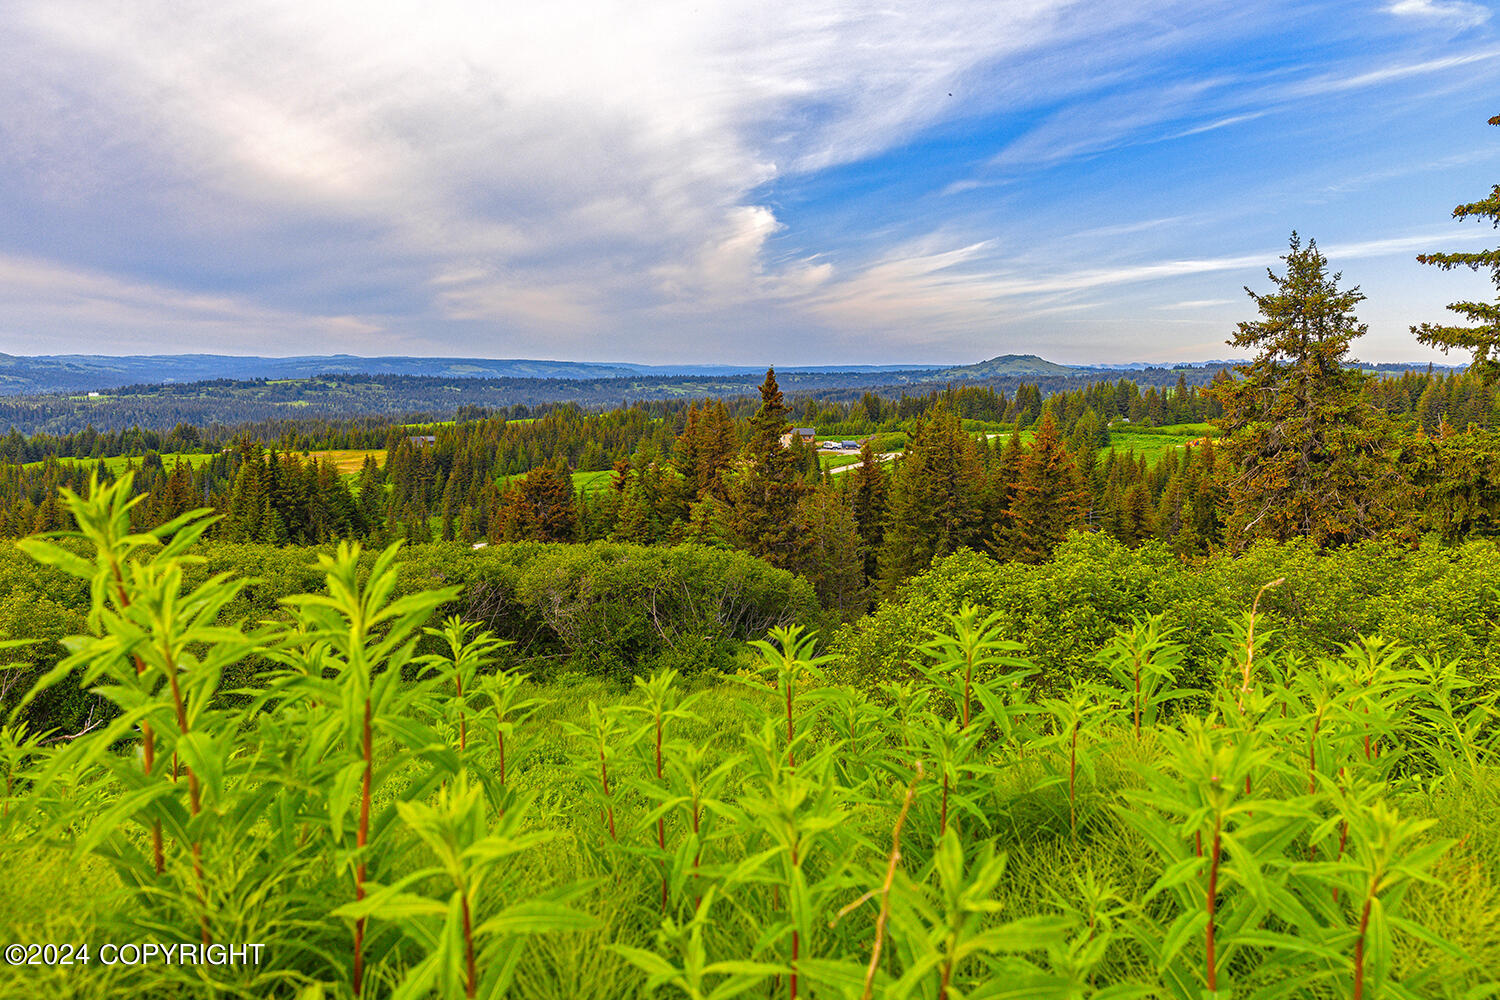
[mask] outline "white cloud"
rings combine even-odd
[[[0,17],[0,97],[9,113],[0,130],[0,165],[22,170],[38,197],[53,205],[150,215],[162,238],[156,253],[185,253],[216,268],[299,259],[319,268],[336,255],[349,269],[329,276],[356,285],[378,270],[416,297],[446,275],[472,273],[462,287],[442,286],[426,303],[434,318],[589,323],[596,309],[648,308],[700,298],[704,307],[778,290],[762,254],[780,223],[754,192],[775,177],[861,158],[985,96],[936,99],[1006,56],[1101,27],[1065,21],[1068,0],[953,1],[937,9],[911,4],[877,9],[851,0],[776,5],[669,0],[654,4],[570,2],[497,7],[481,2],[292,3],[275,1],[185,6],[160,0],[21,0]],[[827,268],[792,264],[784,277],[795,289],[817,281]],[[286,253],[289,230],[306,243]]]
[[[919,321],[925,338],[993,321],[997,302],[1023,300],[1031,312],[1076,308],[1066,297],[1091,288],[1222,270],[1219,257],[1046,271],[982,227],[971,233],[913,206],[895,233],[943,227],[896,247],[869,222],[860,251],[830,244],[839,236],[788,228],[796,209],[778,202],[778,184],[898,149],[933,126],[1050,109],[1000,153],[1002,166],[1021,170],[1145,142],[1230,129],[1283,101],[1452,69],[1497,55],[1488,49],[1317,78],[1244,98],[1228,77],[1158,82],[1166,57],[1276,16],[1255,6],[1138,0],[1106,5],[1064,0],[950,0],[872,5],[859,0],[581,1],[497,5],[479,0],[253,0],[191,5],[169,0],[9,0],[0,10],[0,249],[18,252],[0,278],[9,331],[103,345],[154,344],[305,352],[316,341],[363,353],[381,350],[705,359],[744,345],[704,334],[714,323],[789,324],[785,337],[827,323],[832,338]],[[1094,234],[1104,240],[1178,222],[1179,205],[1147,223],[1104,224]],[[998,202],[1021,186],[982,177],[949,183],[949,192],[1004,186]],[[1450,10],[1463,4],[1407,1],[1396,6]]]
[[[1161,310],[1197,310],[1213,308],[1228,305],[1237,305],[1240,301],[1231,299],[1203,299],[1201,300],[1187,300],[1162,304],[1154,307]]]
[[[1484,23],[1490,18],[1491,12],[1480,4],[1461,0],[1395,0],[1385,8],[1389,13],[1399,16],[1429,19],[1446,22],[1459,27],[1473,27]]]
[[[999,246],[985,242],[941,250],[942,235],[935,235],[902,248],[859,272],[831,281],[808,297],[808,306],[829,321],[842,325],[920,330],[928,341],[941,344],[958,331],[979,326],[999,326],[1068,309],[1119,310],[1117,301],[1090,294],[1135,285],[1238,271],[1263,275],[1266,267],[1277,268],[1284,249],[1205,257],[1159,260],[1038,274],[1028,261],[1006,257]],[[1347,262],[1485,243],[1490,233],[1447,229],[1412,233],[1397,237],[1319,246],[1334,272]],[[1155,306],[1160,309],[1195,309],[1230,304],[1230,299],[1203,299]]]
[[[232,296],[185,293],[169,287],[123,281],[114,277],[16,256],[0,254],[0,341],[6,350],[24,353],[76,353],[76,345],[68,340],[65,330],[90,329],[112,338],[118,353],[204,352],[205,346],[254,345],[285,353],[331,353],[353,350],[391,350],[403,343],[380,326],[354,316],[306,315],[271,309]]]

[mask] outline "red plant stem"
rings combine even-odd
[[[1354,951],[1354,972],[1352,1000],[1362,1000],[1364,991],[1365,965],[1365,945],[1372,903],[1376,897],[1380,874],[1378,870],[1372,878],[1370,888],[1363,906]]]
[[[1217,990],[1215,923],[1217,886],[1219,869],[1221,840],[1220,832],[1220,817],[1216,816],[1212,842],[1206,906],[1208,920],[1206,928],[1206,974],[1207,986],[1210,991]]]
[[[1308,795],[1314,794],[1316,790],[1316,760],[1315,743],[1320,727],[1323,714],[1321,707],[1316,714],[1308,741]],[[1316,859],[1317,845],[1310,839],[1308,847],[1308,860]]]
[[[506,763],[505,742],[502,722],[497,723],[497,739],[499,754],[499,783],[503,788],[506,784]],[[505,811],[503,804],[498,808],[498,816],[503,818]]]
[[[460,706],[459,712],[460,730],[460,750],[462,754],[466,749],[467,736],[466,721],[466,716],[462,707],[463,703],[463,696],[462,677],[455,674],[456,696]]]
[[[962,713],[962,728],[967,729],[971,716],[971,691],[973,666],[971,662],[966,667]]]
[[[655,737],[655,762],[656,778],[659,783],[663,780],[662,738],[663,720],[658,716],[656,720]],[[661,905],[662,912],[665,913],[668,900],[668,882],[664,860],[660,887]],[[664,816],[659,816],[657,824],[658,845],[661,852],[665,853],[665,827]]]
[[[466,891],[462,895],[462,915],[465,944],[466,975],[465,996],[472,999],[477,995],[477,973],[474,952],[470,907]]]
[[[1076,774],[1076,752],[1078,732],[1078,725],[1076,721],[1072,728],[1070,742],[1070,766],[1069,789],[1070,811],[1070,830],[1076,834],[1076,803],[1075,796]]]
[[[201,842],[194,840],[191,846],[197,893],[200,905],[200,927],[203,946],[207,947],[210,943],[210,938],[204,886],[204,873],[202,862]],[[179,684],[177,668],[169,652],[165,659],[166,672],[180,734],[185,738],[189,733],[190,728]],[[196,817],[201,813],[201,789],[197,776],[191,767],[184,767],[188,779],[191,816]],[[173,779],[176,780],[176,753],[174,749]]]
[[[797,964],[799,956],[799,932],[794,929],[792,933],[790,967],[791,971],[789,984],[790,988],[789,992],[790,1000],[796,1000],[798,993],[798,981]]]
[[[1348,823],[1346,818],[1341,824],[1338,851],[1336,860],[1341,860],[1345,851],[1348,834]],[[1336,904],[1341,896],[1339,888],[1333,889],[1333,899]]]
[[[1141,698],[1140,659],[1136,656],[1134,666],[1134,685],[1135,689],[1134,700],[1134,734],[1137,741],[1140,739],[1142,710]]]
[[[1315,717],[1308,743],[1308,758],[1309,774],[1308,793],[1313,794],[1316,790],[1316,765],[1315,742],[1320,728],[1322,716],[1321,708]]]
[[[890,895],[901,856],[900,847],[901,832],[915,795],[916,788],[923,775],[922,764],[918,762],[913,780],[909,785],[893,828],[892,847],[883,883],[880,890],[881,904],[876,922],[875,937],[867,969],[862,1000],[872,1000],[875,979],[883,946],[890,907]]]
[[[155,750],[154,734],[150,722],[142,720],[141,727],[143,746],[143,769],[148,775],[154,770]],[[164,854],[161,822],[158,818],[152,822],[152,841],[154,866],[156,874],[160,875],[164,873]],[[117,598],[122,610],[130,606],[121,571],[118,563],[111,560]],[[146,673],[146,667],[139,654],[133,657],[137,678]]]
[[[355,892],[356,902],[365,897],[364,885],[366,868],[363,851],[368,841],[373,761],[372,744],[372,708],[368,696],[364,703],[362,746],[364,765],[359,822],[356,841],[360,857],[355,870]],[[353,987],[356,998],[361,995],[364,963],[363,949],[365,917],[356,919],[354,935],[354,954]]]
[[[606,811],[608,831],[612,840],[617,840],[614,812],[612,802],[603,741],[601,739],[599,755],[603,793],[608,803]]]
[[[696,796],[695,792],[692,815],[692,830],[696,839],[700,831],[701,805]],[[696,884],[700,877],[699,868],[702,850],[700,843],[695,854],[693,862],[693,878]],[[701,905],[702,895],[698,894],[695,898],[695,913]]]
[[[1203,855],[1201,831],[1197,831],[1195,834],[1195,856],[1202,858]]]
[[[795,763],[793,751],[794,731],[793,708],[793,683],[792,678],[788,676],[787,680],[785,700],[786,704],[787,732],[788,747],[787,754],[787,759],[789,770],[795,770]]]
[[[947,825],[949,794],[949,786],[947,773],[945,769],[943,781],[940,823],[940,835],[946,832]]]

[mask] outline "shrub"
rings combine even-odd
[[[1000,635],[1019,644],[1041,669],[1038,682],[1057,691],[1074,681],[1099,678],[1092,651],[1137,617],[1160,614],[1185,648],[1180,683],[1202,688],[1216,675],[1226,629],[1251,603],[1261,585],[1281,577],[1287,582],[1264,595],[1267,639],[1276,649],[1308,655],[1331,653],[1363,634],[1398,639],[1420,653],[1457,662],[1465,675],[1493,688],[1500,675],[1500,546],[1487,540],[1447,548],[1428,538],[1415,550],[1386,542],[1370,542],[1321,554],[1306,542],[1259,542],[1238,558],[1216,557],[1196,566],[1183,563],[1157,542],[1133,550],[1102,534],[1075,533],[1057,548],[1052,561],[1038,566],[1001,562],[968,550],[937,560],[929,571],[913,579],[895,599],[837,633],[832,648],[843,657],[839,676],[868,686],[911,674],[916,651],[936,627],[968,601],[987,613],[1000,612]]]
[[[569,669],[624,678],[668,666],[685,674],[712,669],[732,669],[739,647],[777,625],[819,625],[823,619],[812,588],[804,580],[743,553],[688,545],[660,547],[598,542],[587,545],[515,543],[474,550],[462,544],[430,544],[405,549],[397,585],[399,594],[457,585],[463,592],[439,608],[438,615],[458,614],[515,643],[515,654],[539,669]],[[0,635],[35,640],[34,644],[0,652],[0,662],[28,662],[30,667],[0,673],[0,705],[9,710],[34,680],[64,658],[58,638],[83,631],[89,600],[88,586],[29,560],[10,542],[0,547]],[[250,581],[224,606],[224,621],[287,621],[283,598],[319,589],[324,578],[316,557],[333,549],[209,543],[197,548],[203,561],[184,567],[186,582],[194,586],[224,571]],[[33,729],[61,727],[74,731],[108,707],[73,684],[55,685],[26,709]],[[223,686],[226,691],[253,688],[270,661],[256,654],[228,667]],[[374,555],[361,556],[361,572],[368,572]]]

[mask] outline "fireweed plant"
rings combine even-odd
[[[264,944],[260,965],[7,968],[3,995],[378,997],[990,998],[1474,998],[1500,995],[1500,876],[1492,818],[1500,801],[1494,692],[1462,669],[1373,637],[1321,658],[1286,657],[1259,606],[1228,634],[1221,671],[1194,662],[1158,620],[1140,619],[1104,641],[1087,677],[1043,677],[1004,637],[1005,622],[967,606],[937,625],[903,679],[861,678],[835,685],[813,634],[776,628],[734,681],[660,671],[626,687],[578,676],[539,681],[510,669],[503,643],[471,622],[435,619],[457,596],[453,588],[397,594],[400,551],[339,546],[318,556],[322,591],[289,599],[276,622],[237,622],[226,612],[249,580],[200,572],[193,547],[212,518],[197,511],[149,533],[132,530],[128,480],[65,497],[78,531],[23,542],[31,556],[77,578],[93,595],[87,630],[30,696],[72,677],[111,706],[98,725],[75,734],[31,734],[22,709],[0,729],[5,863],[16,871],[71,872],[88,885],[86,916],[13,917],[12,939]]]

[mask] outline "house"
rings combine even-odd
[[[433,435],[426,435],[424,436],[410,436],[407,440],[413,445],[418,447],[434,445],[437,438]]]
[[[792,428],[787,434],[782,434],[781,443],[784,448],[790,446],[794,440],[807,444],[814,444],[816,435],[815,428],[807,427]]]

